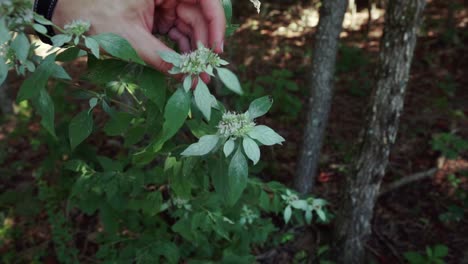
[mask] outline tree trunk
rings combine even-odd
[[[335,67],[339,41],[339,36],[342,30],[342,25],[347,6],[347,0],[328,0],[322,2],[322,6],[320,10],[320,19],[318,27],[312,61],[312,68],[310,85],[311,93],[309,101],[309,107],[307,115],[307,124],[304,133],[303,146],[295,180],[295,188],[302,193],[307,193],[311,191],[314,186],[316,172],[318,165],[321,147],[322,147],[325,129],[328,119],[333,93],[333,86]]]
[[[368,117],[368,123],[362,134],[362,142],[360,154],[355,162],[353,174],[347,177],[342,193],[342,200],[335,231],[334,248],[339,263],[365,263],[364,256],[364,246],[367,237],[371,232],[370,221],[372,217],[375,203],[379,193],[379,189],[388,161],[391,146],[395,141],[397,134],[400,115],[403,109],[405,92],[409,76],[410,68],[417,37],[417,30],[422,19],[422,14],[425,4],[425,0],[390,0],[387,7],[383,38],[380,45],[379,64],[376,75],[376,89],[373,95],[371,112]]]
[[[0,113],[4,115],[8,115],[13,113],[13,102],[12,98],[8,95],[8,80],[4,80],[6,81],[4,83],[0,85]]]

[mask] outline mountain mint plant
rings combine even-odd
[[[200,75],[202,72],[214,77],[214,70],[216,70],[217,75],[227,88],[236,93],[241,95],[243,92],[239,80],[233,72],[223,67],[230,64],[224,60],[220,59],[219,55],[215,53],[198,42],[198,49],[190,53],[184,54],[180,54],[173,52],[161,52],[160,55],[163,60],[169,63],[173,64],[173,68],[168,72],[172,74],[184,74],[183,87],[186,92],[190,91],[194,82],[197,83],[193,92],[195,104],[203,114],[205,118],[209,121],[211,117],[211,109],[216,106],[217,102],[213,95],[210,92],[206,84],[201,80]]]
[[[33,191],[42,194],[38,207],[47,212],[47,223],[51,228],[54,250],[60,263],[196,263],[256,263],[253,248],[265,250],[274,245],[275,237],[279,237],[284,224],[294,225],[312,224],[312,213],[317,214],[320,221],[328,220],[324,200],[300,196],[279,183],[261,181],[249,167],[249,159],[254,165],[260,162],[260,146],[271,146],[284,143],[285,139],[269,127],[259,124],[259,118],[268,112],[274,100],[268,96],[259,98],[250,103],[247,111],[240,113],[227,110],[214,96],[199,75],[204,74],[219,78],[226,87],[237,94],[242,95],[241,83],[233,72],[224,67],[229,64],[208,48],[199,45],[198,49],[188,54],[162,53],[161,57],[173,65],[172,74],[183,75],[183,83],[171,86],[163,74],[147,67],[129,43],[118,35],[107,33],[94,36],[87,36],[90,25],[87,21],[74,21],[62,29],[34,13],[34,22],[29,15],[14,11],[27,1],[11,0],[15,9],[0,3],[0,77],[0,84],[5,81],[10,69],[14,69],[26,78],[19,89],[17,102],[23,104],[27,101],[36,114],[27,115],[31,124],[40,124],[44,130],[36,135],[42,151],[50,151],[34,169],[36,183]],[[18,23],[46,34],[45,25],[51,25],[60,33],[52,38],[55,49],[45,58],[36,55],[36,49]],[[87,69],[75,82],[62,65],[81,57],[87,58]],[[89,223],[86,230],[72,222],[78,214]],[[75,241],[93,245],[93,250],[79,248]],[[230,22],[230,0],[223,0],[224,6]],[[228,105],[237,98],[226,98]],[[29,258],[18,262],[35,262]],[[284,219],[283,224],[273,218]],[[192,135],[199,139],[195,144]]]
[[[279,135],[270,128],[263,125],[257,126],[253,119],[264,115],[271,108],[272,100],[270,97],[266,96],[253,101],[250,105],[249,110],[242,114],[238,113],[228,112],[224,113],[221,120],[217,126],[218,132],[213,135],[206,135],[200,138],[198,142],[191,145],[180,155],[189,156],[200,156],[205,155],[215,150],[219,145],[223,146],[223,152],[226,157],[230,156],[236,148],[242,148],[245,155],[256,165],[260,159],[260,152],[259,145],[265,145],[270,146],[284,142],[284,138]]]

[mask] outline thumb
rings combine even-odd
[[[155,37],[149,32],[142,28],[138,27],[134,27],[131,31],[127,31],[127,39],[136,51],[141,58],[150,66],[159,71],[165,74],[174,66],[170,63],[166,62],[160,57],[159,52],[163,52],[174,51],[168,47],[161,41]]]

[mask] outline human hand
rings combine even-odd
[[[57,4],[52,20],[56,24],[61,27],[75,20],[88,20],[91,24],[90,34],[95,34],[111,32],[126,38],[144,61],[154,68],[165,73],[171,69],[172,65],[162,60],[158,53],[172,50],[161,41],[152,35],[153,33],[166,34],[178,44],[181,52],[185,53],[197,48],[196,43],[200,42],[220,54],[223,50],[225,27],[226,22],[223,8],[219,0],[138,0],[126,1],[104,0],[60,0]]]

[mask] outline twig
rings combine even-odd
[[[408,176],[402,178],[402,179],[395,181],[391,183],[386,186],[380,191],[379,196],[382,196],[399,188],[415,181],[421,180],[427,178],[433,177],[436,173],[438,170],[437,168],[433,168],[427,171],[421,172]]]

